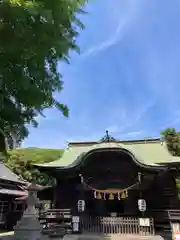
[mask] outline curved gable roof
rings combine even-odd
[[[55,161],[49,163],[43,164],[35,164],[36,166],[43,167],[66,168],[70,168],[74,165],[75,166],[77,161],[78,163],[82,160],[80,159],[83,159],[83,155],[84,155],[93,150],[98,149],[123,149],[128,151],[132,153],[132,154],[136,159],[139,163],[148,166],[157,166],[161,163],[166,164],[174,161],[175,162],[179,162],[180,164],[180,158],[178,157],[174,157],[169,153],[164,142],[163,145],[159,138],[154,140],[154,142],[152,138],[151,140],[129,141],[107,142],[92,142],[92,144],[80,143],[70,144],[68,148],[65,151],[61,158]]]

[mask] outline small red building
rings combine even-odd
[[[18,199],[25,196],[26,196],[27,192],[23,189],[26,187],[27,183],[24,181],[18,176],[12,172],[9,168],[4,165],[4,161],[5,153],[7,150],[6,144],[5,137],[2,131],[0,131],[0,227],[2,228],[6,228],[11,229],[16,223],[20,218],[24,209],[25,205],[24,201]]]

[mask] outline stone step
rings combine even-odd
[[[153,236],[149,236],[131,235],[120,235],[116,234],[106,235],[105,236],[98,234],[97,235],[93,234],[82,234],[80,235],[68,235],[64,236],[63,240],[140,240],[138,239],[145,240],[163,240],[163,238],[162,237],[158,235]]]

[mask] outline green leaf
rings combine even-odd
[[[50,177],[46,174],[45,173],[41,173],[37,168],[33,167],[32,163],[41,163],[50,162],[56,160],[62,156],[63,152],[63,150],[57,149],[50,149],[30,148],[27,148],[23,149],[18,149],[7,152],[9,153],[9,157],[10,158],[6,159],[5,164],[15,173],[19,175],[24,179],[28,181],[30,181],[34,180],[41,185],[52,185],[54,179]]]
[[[180,156],[180,135],[176,130],[175,128],[168,128],[161,132],[162,139],[163,138],[165,140],[167,145],[168,149],[173,156]]]
[[[68,110],[67,106],[56,99],[54,93],[60,93],[63,88],[62,77],[57,67],[58,62],[63,61],[70,62],[69,55],[70,51],[79,51],[79,47],[75,44],[80,31],[84,26],[78,18],[79,14],[84,13],[83,8],[87,1],[83,0],[55,0],[51,1],[47,0],[2,0],[0,6],[0,73],[0,128],[6,131],[7,135],[13,137],[17,145],[28,135],[27,125],[30,124],[37,128],[37,115],[42,114],[45,109],[55,107],[65,116],[68,116]]]

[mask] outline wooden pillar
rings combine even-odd
[[[143,176],[141,172],[138,172],[138,179],[140,186],[139,199],[144,199],[146,202],[146,198],[145,200],[144,197],[143,190],[141,186],[143,182]],[[139,213],[140,213],[140,217],[145,217],[146,213],[146,211],[140,211],[139,209],[139,205],[138,207]]]
[[[137,194],[138,194],[136,190],[131,190],[128,192],[128,196],[124,201],[123,199],[124,203],[124,214],[130,216],[136,216],[137,214]]]
[[[83,184],[84,180],[82,176],[83,175],[79,175],[80,179],[80,184],[78,189],[76,189],[76,194],[75,194],[76,196],[73,202],[72,212],[73,218],[78,219],[77,222],[73,222],[73,232],[74,234],[78,234],[82,232],[82,224],[79,223],[83,221],[82,220],[81,218],[82,218],[84,214],[84,211],[81,211],[83,208],[84,207],[84,202],[80,201],[81,200],[85,201],[84,195]],[[80,208],[79,210],[80,204],[82,208],[81,210]],[[83,203],[82,206],[81,203],[82,203]]]
[[[79,191],[78,198],[77,200],[85,200],[83,201],[87,200],[85,198],[84,183],[84,179],[82,175],[80,174],[79,173],[80,181],[80,185],[81,183]],[[80,214],[81,216],[84,215],[84,212],[81,212]],[[86,206],[86,201],[85,203],[85,208]]]
[[[57,190],[57,182],[55,178],[55,180],[53,190],[53,199],[51,203],[52,207],[51,205],[51,208],[56,208],[57,194],[58,193]]]
[[[63,184],[58,180],[57,179],[56,184],[54,191],[54,196],[56,196],[54,199],[54,206],[57,210],[58,209],[62,208],[63,196],[62,198],[63,192],[63,188],[62,190]]]

